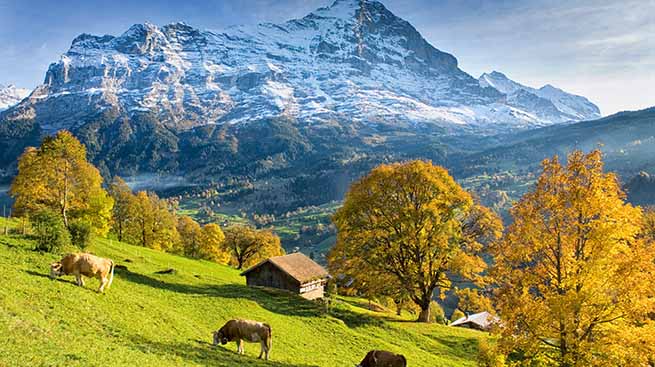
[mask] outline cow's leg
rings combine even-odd
[[[100,280],[100,286],[98,290],[99,293],[103,293],[105,287],[108,282],[108,279],[105,277],[101,277]]]
[[[237,339],[236,344],[237,342],[237,350],[238,354],[242,354],[243,350],[243,343],[242,339]]]
[[[266,345],[265,348],[265,360],[268,360],[269,359],[269,355],[270,349],[268,345]],[[265,340],[264,343],[266,343]]]
[[[84,282],[81,275],[79,274],[77,274],[75,275],[76,279],[76,283],[77,285],[82,287],[83,285],[84,287]]]
[[[261,359],[264,353],[265,349],[265,341],[261,341],[260,346],[261,346],[260,350],[260,354],[258,358],[259,359]]]

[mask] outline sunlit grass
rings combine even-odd
[[[361,303],[342,297],[327,315],[321,306],[284,292],[247,288],[237,270],[204,261],[196,261],[106,239],[96,239],[88,251],[113,259],[126,268],[117,270],[113,285],[105,295],[96,294],[98,280],[88,280],[85,289],[75,286],[71,277],[54,280],[47,278],[49,264],[60,256],[32,251],[33,242],[17,234],[4,236],[0,233],[0,365],[15,366],[91,365],[170,366],[193,365],[229,366],[353,366],[371,349],[385,349],[405,354],[411,366],[474,366],[478,339],[486,334],[443,326],[418,324],[391,314],[374,313],[362,308]],[[273,326],[273,347],[270,362],[258,362],[259,345],[246,344],[246,356],[237,356],[234,343],[216,348],[210,347],[211,333],[229,319],[239,317],[266,321]],[[159,275],[154,272],[171,268],[176,270],[175,274]],[[0,219],[0,232],[4,222]]]

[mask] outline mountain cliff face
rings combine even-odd
[[[160,28],[151,24],[136,24],[119,37],[82,34],[74,40],[69,51],[48,69],[44,82],[29,99],[5,113],[1,119],[6,121],[33,120],[47,133],[61,129],[78,129],[101,111],[112,110],[126,119],[138,112],[152,112],[165,127],[177,131],[210,124],[238,123],[282,116],[287,116],[308,124],[338,119],[346,119],[368,123],[411,126],[429,124],[455,129],[460,128],[490,130],[537,126],[568,120],[586,119],[590,114],[564,102],[561,107],[541,106],[546,99],[557,105],[557,89],[544,91],[531,101],[490,84],[485,85],[458,68],[456,58],[431,46],[412,25],[391,13],[380,2],[364,0],[338,0],[331,5],[286,23],[235,27],[219,32],[198,30],[182,23],[170,24]]]
[[[16,104],[28,95],[30,91],[27,89],[22,88],[18,88],[11,84],[7,86],[0,84],[0,111],[4,110]]]
[[[49,67],[43,82],[24,100],[0,114],[0,180],[7,181],[15,171],[15,161],[27,145],[37,145],[42,136],[64,128],[70,130],[86,145],[89,156],[105,176],[147,173],[178,174],[196,183],[241,182],[254,203],[276,211],[341,199],[350,181],[380,162],[424,157],[445,165],[453,153],[483,150],[486,137],[502,132],[519,131],[592,116],[599,110],[587,101],[547,86],[537,91],[515,83],[508,89],[496,79],[483,82],[461,70],[455,57],[430,45],[412,25],[395,15],[375,0],[337,0],[331,5],[285,23],[234,27],[219,31],[200,30],[180,22],[159,27],[148,23],[135,25],[120,36],[79,35],[68,51]]]

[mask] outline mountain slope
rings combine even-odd
[[[472,172],[478,170],[496,172],[511,168],[524,170],[537,165],[545,158],[550,157],[556,154],[564,158],[568,152],[577,149],[587,151],[599,148],[604,152],[604,160],[608,169],[631,176],[642,170],[655,172],[655,107],[642,110],[622,112],[597,120],[581,122],[569,125],[553,126],[515,134],[510,136],[503,145],[478,153],[470,155],[457,164]]]
[[[628,197],[633,203],[643,205],[655,205],[655,201],[649,201],[651,189],[645,179],[635,181],[634,177],[642,172],[655,174],[655,106],[644,110],[623,112],[597,120],[580,122],[574,124],[548,127],[504,136],[497,146],[477,153],[460,155],[451,159],[449,163],[452,172],[466,187],[476,190],[487,205],[500,205],[505,209],[528,190],[538,175],[541,160],[557,155],[563,160],[572,150],[581,150],[587,152],[594,149],[601,149],[606,170],[616,172],[620,180],[627,185]]]
[[[512,127],[527,127],[555,122],[541,118],[530,108],[518,108],[505,102],[505,95],[494,88],[482,87],[478,81],[457,67],[456,58],[431,46],[412,25],[391,13],[380,2],[365,0],[337,0],[331,6],[319,9],[302,18],[279,24],[233,27],[220,32],[199,30],[182,23],[170,24],[160,28],[151,24],[136,24],[119,37],[82,34],[74,40],[69,51],[48,69],[44,82],[30,98],[4,115],[4,121],[33,119],[46,133],[64,128],[73,130],[88,122],[100,111],[113,110],[128,118],[137,112],[150,111],[168,128],[178,131],[201,125],[241,122],[288,116],[306,123],[323,123],[328,120],[344,118],[349,120],[396,125],[434,124],[454,128],[494,129]],[[585,118],[587,114],[581,113],[571,119]]]
[[[0,270],[4,276],[0,293],[0,365],[17,366],[52,365],[83,366],[262,366],[295,367],[356,365],[369,349],[380,348],[404,353],[411,366],[474,366],[478,338],[486,338],[485,333],[436,325],[423,325],[396,318],[390,313],[373,313],[359,307],[358,300],[345,298],[335,301],[330,315],[323,314],[319,305],[285,293],[246,287],[238,271],[224,266],[179,257],[103,239],[96,240],[89,250],[99,255],[112,258],[128,269],[118,269],[112,285],[105,295],[96,294],[97,280],[88,280],[85,288],[76,287],[70,277],[53,281],[48,278],[48,265],[57,256],[34,252],[32,242],[19,236],[0,235]],[[212,332],[229,319],[241,317],[266,321],[272,325],[273,344],[270,362],[257,361],[258,344],[246,344],[244,357],[237,355],[234,343],[214,348],[210,346]],[[173,267],[175,274],[158,275],[154,272]]]
[[[7,86],[0,84],[0,111],[4,110],[16,104],[29,95],[30,91],[27,89],[22,88],[18,88],[11,84]]]
[[[514,107],[534,112],[541,119],[555,123],[570,121],[591,120],[596,119],[601,117],[599,108],[584,97],[568,93],[549,84],[537,89],[525,86],[510,79],[502,73],[495,71],[489,73],[485,73],[480,76],[479,80],[481,87],[492,87],[506,95],[508,104]]]
[[[423,158],[448,166],[451,156],[485,150],[495,135],[568,121],[553,101],[526,92],[514,106],[511,98],[492,86],[481,86],[479,81],[459,68],[457,58],[430,45],[411,24],[393,14],[379,2],[366,0],[339,0],[304,17],[283,23],[233,27],[220,31],[200,30],[180,22],[160,27],[150,24],[136,24],[120,36],[79,35],[58,62],[51,64],[42,84],[18,105],[0,113],[0,183],[7,183],[15,173],[15,162],[26,146],[39,144],[41,137],[60,129],[69,129],[86,145],[88,155],[105,177],[149,174],[183,176],[190,187],[200,190],[207,186],[228,191],[220,205],[236,203],[246,212],[283,214],[302,206],[319,205],[341,199],[349,183],[381,162]],[[551,110],[544,114],[544,102]]]

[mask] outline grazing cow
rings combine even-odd
[[[403,355],[395,354],[387,351],[373,350],[368,353],[362,362],[355,367],[407,367],[407,361]]]
[[[262,358],[262,355],[265,355],[265,359],[269,360],[269,354],[272,344],[271,328],[268,324],[249,320],[230,320],[221,328],[213,333],[213,345],[216,346],[220,343],[224,345],[231,341],[236,341],[237,345],[237,352],[244,355],[243,341],[252,342],[261,342],[261,350],[258,358]]]
[[[50,274],[51,278],[58,277],[64,275],[75,275],[77,286],[84,286],[84,281],[82,276],[91,277],[97,277],[100,281],[100,285],[98,292],[102,293],[105,288],[109,288],[113,280],[114,270],[114,263],[112,260],[95,256],[87,253],[66,254],[59,262],[52,263]]]

